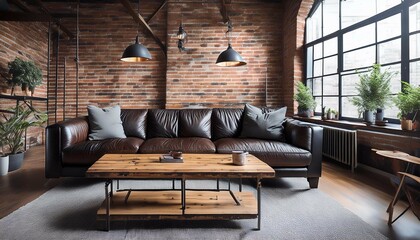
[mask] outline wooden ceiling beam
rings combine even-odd
[[[49,11],[45,6],[41,0],[32,0],[38,5],[37,7],[43,12],[47,15],[51,17],[54,19],[52,20],[58,25],[62,32],[63,32],[71,39],[73,39],[75,37],[73,33],[66,27],[62,24],[60,20],[56,18],[54,18],[52,16],[52,15]],[[18,0],[14,0],[12,1],[16,1]]]
[[[21,12],[20,12],[0,11],[0,21],[10,21],[29,22],[49,22],[54,20],[49,16],[44,14],[27,13]]]
[[[222,15],[223,21],[225,23],[226,23],[230,20],[229,17],[227,13],[227,5],[231,3],[231,0],[220,0],[221,4],[221,11],[220,11]]]
[[[147,23],[150,23],[152,20],[163,7],[167,4],[167,0],[164,0],[157,10],[151,15],[147,21]]]
[[[129,0],[119,0],[136,22],[140,24],[147,29],[157,44],[158,44],[165,55],[166,57],[166,47],[159,38],[155,35],[153,31],[148,24],[140,14],[132,8],[131,4]]]

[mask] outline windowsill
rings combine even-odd
[[[370,125],[368,126],[364,123],[358,122],[354,122],[342,120],[322,120],[321,117],[314,117],[308,118],[297,116],[292,117],[301,121],[313,123],[321,125],[329,126],[338,128],[342,128],[352,130],[363,130],[377,132],[392,134],[408,136],[416,137],[420,137],[420,131],[412,131],[402,130],[400,124],[387,123],[386,126]]]

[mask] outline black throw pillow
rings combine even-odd
[[[284,141],[283,128],[287,107],[285,107],[272,111],[267,111],[267,109],[263,109],[247,104],[245,106],[243,120],[242,129],[240,137],[243,138],[252,138],[281,141]]]

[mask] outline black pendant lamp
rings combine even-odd
[[[137,34],[135,42],[135,43],[127,47],[123,53],[121,60],[127,62],[142,62],[147,61],[151,59],[151,55],[147,48],[143,45],[139,43],[139,33],[138,31]],[[138,14],[140,14],[139,7],[140,9],[140,0],[139,0],[138,7]],[[139,27],[139,25],[138,24],[137,27],[137,32]]]
[[[147,61],[151,59],[151,55],[147,48],[143,45],[139,43],[139,38],[137,35],[136,38],[135,43],[127,47],[124,52],[122,56],[121,60],[127,62],[140,62]]]
[[[228,40],[228,48],[219,55],[216,62],[216,65],[226,67],[235,67],[242,66],[247,64],[240,55],[240,54],[233,49],[230,42],[230,35],[232,31],[232,25],[229,19],[228,24],[228,30],[226,33]]]

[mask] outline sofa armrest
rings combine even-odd
[[[311,164],[308,167],[308,173],[307,177],[320,177],[322,169],[322,153],[323,135],[323,131],[322,127],[313,124],[302,122],[298,120],[294,120],[288,119],[285,125],[286,138],[286,142],[300,148],[305,149],[311,152],[312,156]]]
[[[62,150],[67,147],[88,140],[89,126],[87,117],[79,117],[60,122],[47,126],[46,131],[45,158],[45,176],[48,178],[55,178],[61,176],[62,166]]]

